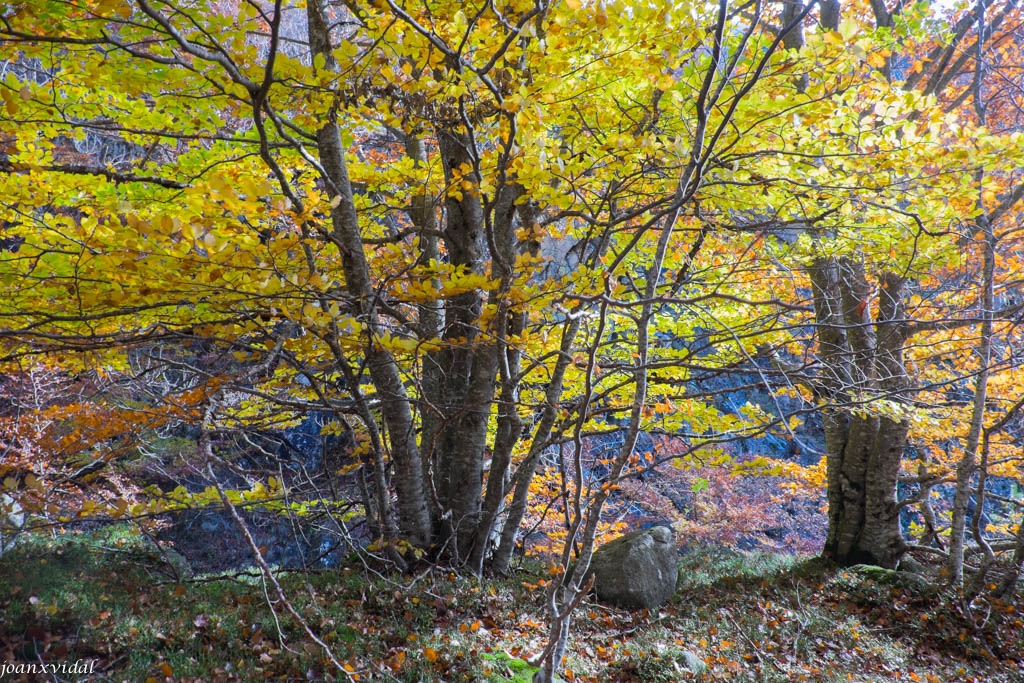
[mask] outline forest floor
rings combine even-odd
[[[279,579],[289,599],[347,673],[340,673],[322,647],[307,636],[256,574],[240,573],[177,580],[175,562],[121,526],[102,531],[23,541],[0,560],[0,663],[90,661],[92,677],[48,676],[44,680],[163,681],[342,680],[423,682],[446,681],[526,682],[534,669],[526,661],[542,651],[545,641],[544,591],[549,578],[539,564],[522,567],[511,578],[478,580],[435,569],[408,576],[385,576],[358,562],[339,570],[280,573]],[[704,548],[682,556],[679,591],[670,603],[658,611],[626,612],[586,600],[575,615],[564,681],[780,681],[982,681],[995,683],[1024,681],[1024,624],[1012,605],[977,602],[969,609],[953,593],[894,585],[862,571],[829,569],[809,558]],[[14,673],[2,677],[5,682],[45,678]]]

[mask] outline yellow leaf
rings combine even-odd
[[[838,28],[840,34],[847,43],[861,31],[861,27],[855,19],[849,18],[845,18],[840,24]]]
[[[16,100],[9,90],[3,89],[5,90],[0,90],[0,95],[4,100],[7,113],[12,116],[18,111],[18,104]]]
[[[204,227],[197,221],[191,221],[182,228],[188,238],[195,240],[199,239],[202,235]]]

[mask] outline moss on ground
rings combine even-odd
[[[828,569],[818,562],[790,556],[739,553],[704,547],[682,557],[680,587],[674,599],[659,611],[629,613],[586,601],[576,614],[564,678],[577,681],[866,681],[982,681],[1000,683],[1024,680],[1022,625],[1011,604],[978,605],[972,616],[987,615],[987,621],[969,622],[955,596],[916,592],[899,583],[880,582],[858,571]],[[0,658],[4,661],[96,661],[96,673],[113,680],[326,680],[344,678],[321,648],[286,614],[257,574],[188,577],[174,567],[174,557],[122,526],[95,533],[69,534],[49,539],[29,538],[0,560]],[[410,577],[387,576],[357,563],[339,570],[307,574],[283,573],[278,577],[294,605],[342,665],[358,674],[361,681],[484,681],[491,683],[527,683],[536,669],[526,662],[541,650],[545,640],[544,593],[549,574],[535,566],[507,579],[478,580],[435,569]]]

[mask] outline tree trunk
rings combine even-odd
[[[900,530],[899,511],[895,496],[900,464],[907,441],[909,423],[898,413],[909,384],[903,361],[905,330],[903,303],[903,279],[893,275],[882,275],[877,320],[873,322],[870,309],[871,285],[861,263],[850,257],[817,260],[810,268],[819,341],[819,354],[823,365],[822,388],[828,402],[823,406],[826,446],[829,513],[825,557],[841,565],[862,563],[895,568],[906,549]],[[859,408],[872,398],[888,400],[893,408],[880,414],[868,414]]]
[[[946,568],[951,585],[960,586],[963,582],[963,558],[966,535],[966,525],[973,479],[978,470],[977,458],[984,427],[992,351],[993,328],[995,255],[997,240],[991,223],[983,213],[978,220],[984,236],[984,253],[981,309],[980,314],[982,321],[977,352],[980,367],[976,380],[970,425],[963,454],[957,466],[956,486],[953,503],[948,563]],[[974,513],[976,517],[982,516],[983,509],[977,508]]]
[[[851,256],[817,260],[810,267],[820,358],[824,369],[820,381],[827,402],[822,408],[826,445],[828,533],[823,556],[843,566],[862,563],[894,568],[905,551],[899,523],[899,510],[895,497],[901,459],[908,437],[908,422],[897,415],[877,415],[851,409],[875,397],[898,402],[909,383],[902,360],[905,329],[902,298],[903,280],[884,274],[877,323],[871,316],[872,287],[861,262]],[[825,29],[837,30],[841,6],[834,0],[821,3],[820,21]],[[802,27],[798,24],[783,37],[786,48],[796,49],[805,45]],[[800,1],[783,4],[783,25],[790,25],[804,6]],[[799,76],[795,84],[801,92],[808,86],[807,76]]]
[[[450,262],[473,274],[483,274],[489,255],[491,279],[498,281],[497,289],[485,293],[480,289],[450,297],[445,311],[444,348],[427,356],[434,381],[423,388],[432,416],[425,423],[423,439],[429,446],[440,508],[437,536],[446,553],[458,564],[469,562],[475,572],[481,568],[489,530],[504,498],[504,483],[512,448],[519,435],[514,403],[518,376],[516,353],[506,347],[511,325],[518,334],[526,320],[515,322],[521,314],[510,312],[507,294],[513,281],[517,247],[515,228],[516,201],[524,190],[516,184],[496,187],[494,199],[485,206],[482,200],[471,136],[441,129],[437,136],[449,187],[458,188],[447,196],[444,241]],[[499,367],[506,410],[499,412],[500,444],[496,442],[486,512],[482,509],[484,468],[491,409],[498,386]],[[495,312],[484,325],[480,322],[485,303]]]
[[[515,260],[520,248],[512,220],[513,211],[520,217],[520,225],[532,226],[536,218],[534,207],[528,202],[516,208],[515,201],[525,192],[520,185],[500,189],[495,214],[493,240],[495,252],[492,262],[492,274],[500,279],[497,329],[496,340],[502,343],[497,355],[500,384],[496,432],[492,451],[485,499],[469,560],[470,567],[478,575],[482,573],[484,560],[500,534],[496,532],[499,516],[504,509],[506,496],[511,482],[510,471],[514,449],[521,436],[523,425],[518,410],[518,401],[521,364],[521,351],[504,343],[509,336],[520,336],[526,329],[528,318],[526,310],[510,310],[506,302],[508,291],[513,281]],[[536,257],[539,252],[539,244],[523,245]]]
[[[580,327],[580,317],[572,317],[565,324],[560,345],[560,352],[545,393],[545,404],[537,427],[534,432],[529,453],[516,471],[511,483],[514,488],[512,501],[509,507],[508,516],[502,530],[500,540],[491,562],[491,569],[503,575],[508,572],[515,545],[516,533],[526,511],[529,487],[542,453],[548,442],[558,416],[559,401],[562,391],[566,371],[572,361],[571,351]]]
[[[482,488],[482,466],[490,402],[493,398],[495,366],[488,351],[476,345],[478,333],[476,323],[483,306],[483,296],[475,289],[449,298],[445,307],[444,348],[428,354],[424,360],[430,380],[423,387],[427,411],[433,413],[424,423],[423,444],[430,462],[440,508],[435,537],[444,550],[459,562],[477,524]],[[484,212],[479,195],[479,176],[472,170],[473,162],[468,136],[441,127],[437,137],[448,186],[454,188],[445,199],[444,242],[450,263],[472,274],[481,274],[484,250]],[[463,189],[463,182],[471,185],[473,189]]]
[[[429,353],[422,360],[420,376],[418,410],[421,427],[420,449],[425,488],[428,493],[436,492],[431,461],[433,435],[437,434],[440,424],[440,414],[430,402],[430,397],[435,397],[443,380],[442,369]],[[438,233],[437,208],[434,197],[425,192],[413,197],[407,212],[408,216],[418,234],[419,255],[417,265],[427,268],[431,262],[440,262],[442,257]],[[422,341],[433,341],[441,336],[444,323],[444,309],[442,301],[431,301],[418,304],[416,332]],[[417,167],[426,165],[428,161],[426,148],[421,138],[414,134],[403,134],[406,155],[413,160]],[[441,510],[436,495],[428,495],[428,504],[433,521],[441,518]],[[438,292],[442,286],[440,278],[431,278],[431,285]]]
[[[1016,535],[1013,557],[1009,569],[992,594],[994,597],[1002,599],[1008,603],[1012,601],[1022,575],[1024,566],[1024,523],[1020,523]]]
[[[381,403],[381,412],[388,431],[394,468],[394,483],[398,499],[399,531],[408,542],[419,547],[426,547],[430,540],[431,521],[423,484],[423,472],[410,402],[397,364],[392,356],[377,343],[378,329],[376,298],[364,249],[339,130],[333,110],[329,120],[317,133],[318,151],[325,181],[331,192],[341,200],[331,211],[332,236],[340,251],[346,289],[357,302],[360,321],[365,327],[367,338],[365,348],[368,369]],[[314,55],[324,55],[326,69],[337,69],[332,56],[326,18],[319,0],[309,0],[307,7],[310,49]]]

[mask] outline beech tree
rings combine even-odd
[[[203,381],[163,398],[199,416],[204,432],[222,433],[285,408],[326,407],[364,443],[373,488],[366,508],[380,534],[406,548],[431,548],[479,572],[511,491],[493,564],[505,571],[536,465],[551,440],[620,428],[608,416],[631,415],[620,471],[652,405],[679,393],[686,368],[666,368],[664,393],[647,392],[649,329],[659,319],[677,318],[698,291],[676,299],[703,248],[725,250],[747,238],[742,233],[712,238],[695,198],[710,172],[732,172],[715,154],[751,134],[729,127],[756,125],[749,94],[769,77],[780,34],[721,6],[713,13],[714,31],[662,9],[535,6],[480,9],[475,17],[443,3],[409,13],[399,7],[256,6],[179,6],[141,2],[134,6],[13,6],[4,18],[4,37],[20,56],[10,62],[5,90],[8,195],[5,239],[18,243],[5,259],[4,282],[11,286],[4,336],[7,359],[60,354],[66,366],[126,371],[125,351],[199,340],[233,360],[191,370]],[[121,146],[121,157],[102,165],[85,151],[105,137]],[[574,268],[553,274],[544,249],[561,254]],[[713,263],[701,283],[725,280],[729,272]],[[679,339],[708,319],[675,324]],[[719,362],[733,362],[743,346],[731,342]],[[656,54],[642,70],[636,56]],[[483,491],[485,454],[492,462]]]
[[[472,571],[508,572],[535,475],[554,449],[561,453],[566,540],[549,596],[553,630],[540,678],[551,681],[560,664],[605,505],[623,478],[662,463],[729,457],[721,443],[791,427],[791,415],[752,404],[726,410],[709,380],[737,372],[758,375],[758,385],[801,397],[825,416],[829,533],[825,553],[837,562],[895,565],[904,553],[895,490],[911,426],[922,419],[906,357],[908,340],[943,324],[913,319],[914,282],[960,258],[952,225],[977,216],[976,168],[1012,176],[1021,159],[1006,152],[1013,133],[954,123],[935,90],[892,76],[900,52],[931,25],[925,14],[841,13],[835,3],[798,6],[544,2],[248,2],[35,2],[10,4],[0,17],[4,48],[2,147],[0,358],[12,374],[41,362],[75,373],[153,382],[132,409],[198,428],[197,449],[185,460],[203,472],[230,455],[228,436],[291,425],[314,410],[331,416],[324,433],[347,434],[353,444],[343,469],[355,472],[365,517],[392,561],[400,566],[424,556]],[[219,502],[221,497],[183,489],[89,507],[116,517]],[[679,449],[641,458],[635,445],[643,432],[678,436]],[[588,439],[617,434],[617,449],[599,468],[583,459]],[[255,503],[286,494],[282,477],[231,495]],[[116,460],[106,432],[91,445],[96,463]],[[746,468],[779,469],[762,458]]]
[[[995,237],[991,223],[1005,216],[1021,199],[1021,188],[1013,183],[1021,163],[1014,152],[1019,131],[1012,114],[993,129],[986,129],[985,104],[997,90],[989,90],[984,79],[998,73],[1006,83],[1019,76],[1006,70],[1001,54],[1017,41],[1013,39],[1017,5],[979,2],[969,7],[949,25],[947,37],[935,39],[906,30],[915,20],[881,3],[871,3],[870,8],[850,7],[845,22],[874,28],[874,35],[890,42],[887,50],[871,63],[879,76],[908,94],[916,92],[942,100],[932,111],[950,126],[941,144],[953,152],[973,137],[979,149],[1002,149],[999,159],[965,158],[960,171],[977,182],[975,204],[957,202],[957,214],[945,228],[920,219],[927,213],[907,195],[891,204],[898,213],[918,223],[909,229],[915,238],[940,244],[952,233],[971,240],[978,229],[982,246],[965,257],[980,258],[984,293],[966,311],[961,302],[944,309],[922,304],[929,287],[946,287],[956,276],[947,268],[926,258],[908,262],[878,257],[862,244],[808,263],[817,327],[826,442],[829,531],[824,555],[842,564],[866,563],[895,568],[907,549],[900,522],[901,508],[915,500],[897,501],[896,492],[899,480],[923,485],[925,505],[929,490],[947,475],[940,466],[907,473],[904,456],[911,444],[912,423],[927,413],[921,391],[935,395],[935,381],[954,383],[965,373],[977,372],[973,417],[965,434],[952,525],[951,576],[957,581],[969,492],[982,430],[987,378],[1000,367],[992,361],[993,321],[1005,320],[1001,331],[1013,339],[1018,305],[1011,297],[998,306],[994,294]],[[965,358],[954,358],[954,372],[919,381],[908,372],[907,346],[926,336],[946,338],[980,322],[979,366],[964,367]],[[840,29],[839,3],[820,15]],[[786,41],[793,48],[805,45],[801,31],[793,31]],[[912,351],[911,362],[932,364],[935,359]],[[893,182],[906,181],[915,170],[890,176]],[[929,116],[923,111],[910,113],[914,122]],[[960,248],[944,242],[947,255]],[[915,439],[928,438],[927,427]],[[865,400],[874,408],[860,409]]]

